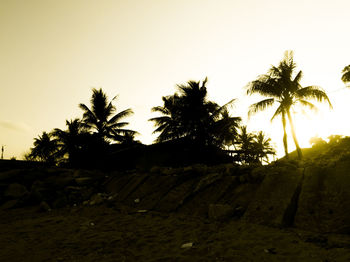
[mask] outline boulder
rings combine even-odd
[[[15,199],[11,199],[13,200],[10,200],[6,202],[2,205],[0,206],[0,210],[5,210],[12,209],[18,207],[20,203],[19,204],[19,200]]]
[[[25,186],[22,185],[17,183],[13,183],[8,186],[4,193],[4,197],[10,199],[19,199],[23,197],[28,194],[28,192]]]
[[[339,162],[334,166],[327,166],[323,167],[317,166],[308,167],[305,172],[305,177],[299,199],[297,212],[295,218],[295,226],[303,229],[323,233],[333,232],[331,233],[350,233],[350,177],[349,173],[350,167],[350,162],[343,161],[345,162]]]
[[[204,189],[204,188],[209,186],[221,179],[222,179],[223,175],[223,174],[216,173],[212,173],[205,176],[201,179],[200,180],[197,184],[193,192],[194,193],[195,193],[199,191]]]
[[[39,212],[50,212],[51,210],[51,209],[47,202],[43,201],[42,201],[39,206],[38,209]]]
[[[103,203],[104,202],[104,198],[103,198],[101,193],[97,193],[99,194],[94,194],[91,198],[89,202],[89,205],[99,205]]]
[[[210,204],[208,210],[208,217],[210,220],[217,221],[222,221],[230,219],[232,217],[233,217],[234,212],[234,208],[232,206],[225,204]]]
[[[264,179],[255,194],[254,198],[249,205],[243,217],[244,220],[248,222],[272,226],[292,226],[294,218],[297,198],[300,188],[303,176],[303,169],[287,167],[277,167],[273,172],[269,172]]]
[[[188,196],[190,196],[193,190],[193,188],[196,182],[194,179],[191,179],[179,184],[178,184],[174,187],[163,197],[161,199],[155,208],[157,211],[166,212],[172,212],[179,208],[182,204],[183,205]]]

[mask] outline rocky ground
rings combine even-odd
[[[46,211],[40,211],[39,207],[26,207],[0,211],[0,261],[151,261],[294,261],[313,261],[317,262],[350,261],[350,235],[322,234],[312,233],[291,228],[281,229],[252,224],[238,220],[231,220],[224,222],[213,221],[203,218],[192,217],[182,214],[154,212],[141,212],[115,207],[109,207],[104,204],[97,206],[86,206],[80,205]]]

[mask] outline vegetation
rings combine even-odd
[[[281,116],[283,128],[283,142],[286,156],[288,157],[288,151],[286,127],[286,122],[288,118],[291,129],[292,136],[296,147],[299,159],[302,159],[302,152],[297,139],[295,128],[291,112],[292,107],[298,104],[302,105],[314,110],[317,109],[315,105],[308,101],[310,98],[320,102],[326,101],[331,108],[332,106],[328,97],[324,91],[319,86],[312,86],[302,87],[300,83],[302,76],[302,71],[300,71],[293,77],[296,65],[293,58],[293,54],[291,51],[287,51],[283,59],[278,66],[272,66],[268,73],[260,76],[255,80],[248,84],[247,95],[259,94],[268,98],[254,104],[250,106],[249,115],[256,113],[278,103],[278,107],[271,119],[271,121],[278,116]]]
[[[350,65],[346,66],[342,71],[342,75],[341,80],[345,83],[346,83],[350,82]]]
[[[269,155],[275,155],[276,151],[271,144],[271,138],[269,138],[262,132],[264,131],[260,131],[256,134],[247,132],[247,126],[240,126],[240,132],[237,136],[235,144],[238,148],[236,151],[237,154],[236,159],[242,163],[246,164],[255,163],[269,163]]]
[[[231,116],[230,107],[237,100],[233,99],[222,106],[208,99],[207,85],[208,79],[201,81],[189,81],[185,84],[177,85],[177,91],[172,95],[162,97],[163,105],[152,107],[152,112],[159,115],[148,119],[156,125],[153,133],[158,134],[154,144],[164,144],[162,150],[168,146],[178,144],[180,149],[185,150],[188,143],[197,148],[198,153],[197,158],[208,159],[200,151],[209,148],[213,148],[222,154],[233,156],[232,160],[242,164],[261,163],[269,163],[269,156],[274,156],[276,152],[269,137],[262,131],[254,133],[249,133],[245,125],[241,126],[242,119],[238,116]],[[131,148],[140,148],[145,145],[134,139],[138,132],[125,128],[129,123],[122,120],[134,113],[130,108],[118,112],[114,103],[116,96],[110,102],[103,90],[93,88],[89,107],[82,103],[78,105],[83,111],[82,119],[77,118],[66,122],[67,130],[62,130],[57,128],[34,139],[34,145],[25,156],[25,159],[46,162],[52,164],[65,163],[71,166],[80,166],[107,158],[117,151],[125,155],[120,159],[139,157],[140,152],[128,151],[122,151]],[[283,129],[283,143],[286,157],[288,158],[287,132],[286,127],[288,121],[291,128],[291,132],[296,148],[297,155],[300,160],[303,154],[298,142],[292,115],[292,109],[298,105],[306,106],[310,109],[317,110],[316,106],[309,101],[326,102],[332,108],[331,103],[326,93],[318,86],[301,87],[302,70],[295,73],[296,64],[291,51],[286,51],[284,57],[277,66],[272,66],[268,72],[247,85],[247,95],[259,94],[267,98],[253,104],[249,107],[248,116],[273,106],[278,105],[270,121],[277,117],[281,117]],[[346,66],[342,72],[342,80],[346,83],[350,82],[350,66]],[[328,143],[320,138],[314,138],[311,142],[316,148]],[[339,138],[334,137],[329,140],[334,141]],[[181,154],[177,148],[176,154]]]
[[[177,85],[179,93],[169,96],[163,98],[163,106],[157,106],[152,108],[152,112],[159,112],[161,116],[149,119],[154,122],[156,127],[153,133],[160,133],[155,142],[162,142],[182,138],[187,138],[198,144],[205,145],[214,145],[222,148],[224,145],[232,142],[237,134],[237,129],[241,120],[241,117],[230,117],[227,107],[235,101],[232,100],[223,106],[219,106],[217,103],[208,100],[207,95],[207,87],[206,89],[207,77],[202,83],[193,81],[189,81],[186,85]]]
[[[33,143],[34,147],[30,149],[30,153],[26,157],[30,160],[35,160],[45,162],[51,164],[55,164],[57,161],[57,153],[58,151],[57,142],[53,137],[51,133],[43,132],[41,136],[39,134],[38,138],[35,138]]]
[[[79,104],[79,106],[84,112],[82,122],[85,128],[91,131],[95,131],[95,133],[99,138],[107,141],[111,139],[115,141],[122,142],[124,138],[125,134],[134,134],[137,132],[127,129],[123,128],[130,123],[126,122],[119,122],[124,118],[134,113],[130,108],[115,114],[116,108],[111,102],[117,98],[115,96],[109,103],[107,97],[105,93],[100,89],[92,89],[93,93],[91,99],[91,109],[83,103]]]

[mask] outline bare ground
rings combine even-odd
[[[233,221],[223,223],[213,222],[203,219],[174,214],[125,212],[118,209],[104,206],[94,206],[90,207],[76,207],[60,209],[41,213],[35,208],[25,208],[6,211],[0,211],[0,261],[149,261],[313,261],[317,262],[350,261],[350,236],[338,235],[321,235],[293,229],[279,229]],[[193,243],[193,247],[185,248],[180,248],[184,243]]]

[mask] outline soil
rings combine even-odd
[[[171,213],[146,212],[142,213],[128,211],[119,208],[103,206],[81,206],[51,210],[46,212],[39,212],[37,207],[29,207],[0,211],[0,261],[144,261],[284,261],[313,261],[317,262],[350,261],[350,235],[318,234],[290,228],[284,229],[251,224],[240,221],[212,222],[206,219]],[[186,249],[181,246],[186,243],[190,243]]]

